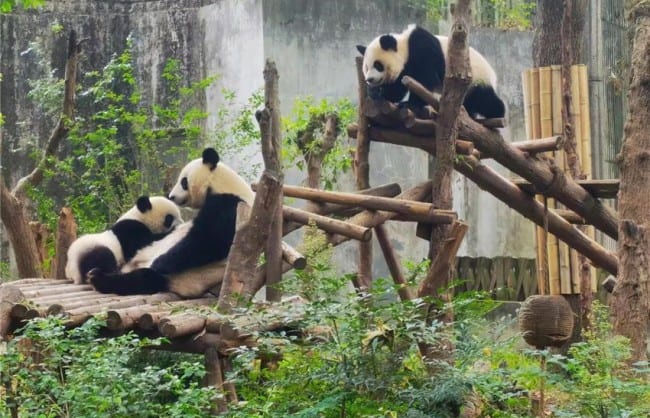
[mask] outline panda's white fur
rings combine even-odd
[[[140,268],[148,268],[158,256],[167,252],[178,242],[182,240],[187,234],[192,225],[192,220],[179,225],[169,234],[163,238],[154,242],[147,246],[139,250],[131,260],[123,265],[120,271],[124,273],[127,273]]]
[[[202,207],[209,189],[211,193],[227,193],[237,195],[248,204],[252,205],[254,198],[254,193],[248,183],[236,172],[220,160],[213,169],[209,165],[205,164],[203,158],[198,158],[188,163],[184,168],[179,175],[177,182],[169,194],[170,199],[180,205],[186,205],[196,209]]]
[[[190,162],[182,169],[177,182],[168,196],[173,201],[200,209],[195,219],[179,226],[168,236],[143,248],[126,264],[122,268],[120,274],[107,275],[100,272],[91,272],[91,282],[100,292],[124,294],[151,293],[161,291],[172,291],[183,297],[198,297],[222,281],[227,257],[234,235],[237,203],[243,201],[252,205],[254,198],[254,193],[248,184],[233,170],[220,161],[215,149],[205,149],[201,158]]]
[[[384,99],[394,102],[400,102],[408,95],[408,104],[415,109],[425,105],[424,101],[415,95],[410,95],[400,79],[407,75],[413,77],[431,91],[441,93],[444,79],[448,54],[449,39],[445,36],[433,35],[424,29],[413,24],[401,33],[391,33],[377,36],[367,46],[357,45],[357,49],[364,56],[362,69],[371,97]],[[473,116],[480,114],[486,117],[503,117],[505,113],[505,105],[496,94],[497,76],[492,66],[477,50],[469,47],[469,57],[472,74],[472,81],[464,102],[467,111]]]
[[[93,268],[108,268],[106,262],[114,268],[119,268],[134,255],[136,251],[168,233],[182,222],[179,206],[166,197],[160,196],[147,197],[142,195],[135,205],[122,215],[110,229],[102,232],[82,235],[73,242],[68,250],[65,275],[76,283],[83,283],[87,272]]]
[[[469,56],[472,75],[472,84],[486,84],[491,86],[496,89],[497,87],[497,76],[493,68],[487,60],[486,58],[473,48],[469,46]],[[448,46],[449,40],[447,36],[435,35],[435,36],[440,42],[446,63],[448,60]]]

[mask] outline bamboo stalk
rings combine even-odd
[[[530,85],[532,82],[532,70],[528,69],[522,72],[522,89],[524,104],[524,112],[525,126],[526,136],[527,140],[533,140],[532,129],[532,107],[530,97]]]
[[[543,67],[538,69],[539,79],[539,117],[540,137],[547,137],[553,134],[552,107],[552,76],[550,67]],[[562,280],[562,274],[560,268],[559,253],[561,252],[557,237],[551,235],[546,239],[547,245],[545,249],[546,253],[545,257],[539,260],[546,260],[548,271],[548,278],[542,278],[548,281],[549,294],[555,295],[560,293],[560,284]],[[554,199],[548,199],[547,203],[549,208],[555,208],[556,204]],[[537,234],[545,234],[544,229],[538,227]],[[544,199],[540,195],[539,198]]]

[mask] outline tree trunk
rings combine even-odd
[[[548,47],[551,45],[557,46],[562,45],[562,28],[561,28],[565,2],[558,0],[537,0],[537,10],[535,22],[535,31],[533,43],[533,62],[535,67],[541,67],[553,65],[558,65],[562,63],[562,48],[556,47]],[[574,60],[571,65],[584,61],[583,50],[583,32],[585,21],[587,6],[586,0],[574,0],[571,16],[572,26],[572,36],[568,40],[571,50],[574,51]]]
[[[29,223],[29,219],[27,215],[22,201],[13,196],[7,188],[2,180],[0,180],[0,216],[5,227],[15,255],[19,277],[24,278],[35,278],[42,277],[42,269],[39,260],[38,250]]]
[[[650,136],[647,132],[647,122],[650,118],[650,2],[638,1],[630,5],[628,17],[635,26],[631,65],[632,76],[629,95],[629,112],[624,131],[624,139],[621,153],[619,157],[620,179],[619,202],[620,223],[618,244],[619,260],[619,269],[618,280],[613,292],[612,309],[615,332],[630,338],[633,351],[633,361],[647,360],[647,342],[650,305]]]

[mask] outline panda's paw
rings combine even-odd
[[[91,284],[98,292],[105,293],[111,293],[110,288],[111,279],[104,271],[99,268],[93,268],[86,274],[86,278],[87,282]]]
[[[382,86],[370,87],[370,85],[367,89],[368,95],[369,98],[373,100],[382,100],[383,98],[383,88]]]

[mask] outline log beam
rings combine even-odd
[[[477,184],[482,189],[487,191],[513,209],[540,226],[544,227],[544,206],[503,176],[473,157],[466,157],[462,163],[456,163],[455,169]],[[594,265],[603,269],[611,274],[616,275],[618,267],[618,259],[614,254],[608,251],[599,244],[577,229],[553,211],[548,211],[548,231],[591,260]]]
[[[373,235],[371,229],[343,221],[312,213],[291,207],[284,207],[283,211],[285,220],[299,223],[303,225],[307,225],[312,222],[319,228],[328,233],[333,234],[340,234],[359,241],[369,241]]]
[[[295,186],[285,186],[285,195],[291,197],[306,199],[311,201],[331,203],[346,204],[352,206],[358,206],[373,210],[391,211],[408,217],[413,220],[425,222],[451,223],[455,217],[455,212],[446,210],[435,210],[432,204],[418,201],[409,201],[402,199],[397,199],[374,196],[366,196],[350,193],[326,191]]]
[[[618,239],[618,217],[614,211],[594,197],[559,168],[532,156],[508,144],[497,131],[485,128],[470,117],[462,108],[458,120],[458,135],[464,139],[472,141],[478,150],[489,155],[501,164],[515,173],[534,184],[543,194],[556,199],[567,207],[586,219],[590,223],[603,232],[614,239]],[[410,90],[418,83],[410,78],[404,82]],[[425,99],[432,93],[424,91]]]

